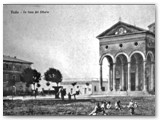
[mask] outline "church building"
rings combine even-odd
[[[149,30],[146,30],[133,25],[131,25],[121,21],[119,21],[111,27],[103,32],[97,36],[97,39],[99,39],[99,45],[100,57],[99,61],[100,69],[100,89],[102,93],[110,95],[144,95],[155,94],[155,23],[152,23],[152,24],[148,26]],[[109,65],[109,80],[107,86],[108,90],[103,90],[104,85],[103,82],[102,72],[104,65],[103,67],[103,62],[104,58],[107,58]]]

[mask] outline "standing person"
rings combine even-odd
[[[69,91],[68,96],[68,100],[71,100],[71,93]]]
[[[79,95],[81,93],[78,85],[77,88],[73,94],[75,101],[76,99],[76,95]]]
[[[61,99],[64,100],[63,88],[60,88],[58,94],[60,93],[61,95]]]
[[[60,90],[62,100],[64,100],[64,96],[66,95],[66,89],[64,88],[62,88],[61,91]]]

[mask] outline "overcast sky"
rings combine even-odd
[[[61,71],[64,78],[99,78],[99,42],[96,36],[113,25],[118,21],[120,16],[122,21],[148,30],[147,26],[155,21],[155,5],[4,5],[4,18],[3,24],[4,28],[3,39],[3,54],[12,56],[16,56],[21,59],[33,62],[33,67],[39,71],[43,74],[49,67],[53,67],[58,69]],[[38,13],[34,14],[28,13],[28,11],[47,11],[50,13]],[[20,14],[14,14],[10,11],[18,11]]]

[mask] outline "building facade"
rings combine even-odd
[[[62,82],[61,85],[61,87],[62,85],[64,89],[65,88],[67,93],[71,93],[72,94],[76,92],[76,90],[80,90],[80,95],[85,96],[91,95],[94,94],[99,94],[100,90],[99,92],[100,88],[99,90],[99,80],[88,80],[84,79],[86,80],[73,80],[75,81],[71,80],[67,80]],[[108,87],[107,85],[108,81],[104,81],[103,83],[104,85],[103,89],[105,90],[109,89],[106,87]]]
[[[104,87],[102,75],[103,59],[106,57],[109,63],[109,75],[108,88],[107,93],[110,94],[114,94],[119,93],[117,94],[118,96],[120,92],[121,93],[125,95],[146,95],[150,93],[155,93],[155,25],[154,23],[148,26],[150,30],[147,30],[119,21],[111,27],[102,33],[97,36],[97,39],[99,39],[99,44],[100,58],[99,62],[100,68],[100,89],[103,93],[103,87]]]
[[[26,87],[25,83],[22,83],[20,80],[20,75],[23,71],[24,69],[29,68],[30,68],[33,63],[31,62],[26,61],[19,59],[15,57],[11,57],[9,56],[3,55],[3,89],[4,95],[6,95],[11,93],[13,89],[12,88],[7,86],[8,81],[13,80],[13,78],[16,82],[15,87],[14,85],[14,90],[15,94],[18,94],[18,92],[22,92],[20,93],[27,91],[27,90],[31,90],[31,87]]]

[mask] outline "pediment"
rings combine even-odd
[[[126,34],[139,33],[137,32],[147,31],[147,30],[134,26],[120,21],[108,29],[103,32],[99,35],[96,37],[98,38],[106,36],[113,36],[113,35],[117,36]]]

